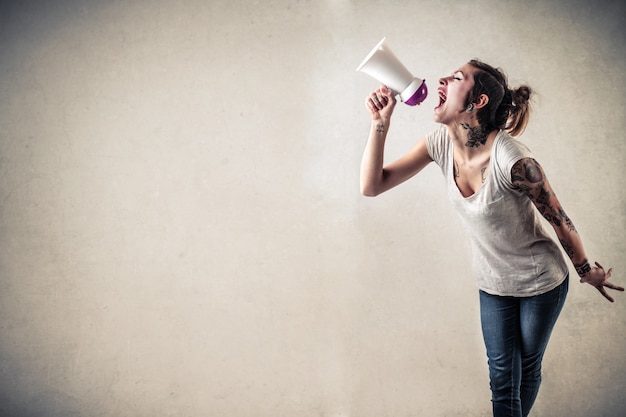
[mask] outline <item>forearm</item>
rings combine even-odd
[[[612,268],[610,268],[606,272],[600,263],[594,261],[594,267],[589,263],[582,242],[582,240],[570,220],[570,228],[555,228],[560,241],[565,251],[572,261],[580,278],[580,283],[587,283],[593,286],[610,302],[614,302],[614,298],[607,293],[606,288],[619,291],[624,291],[623,287],[614,284],[608,281],[611,276]]]
[[[380,187],[383,181],[384,173],[384,148],[388,130],[390,125],[389,120],[378,119],[372,120],[368,140],[362,157],[360,175],[360,185],[362,194],[368,196],[374,196],[380,193]]]
[[[555,227],[558,238],[565,252],[569,257],[579,276],[583,277],[592,269],[586,254],[582,240],[579,234],[570,219],[566,217],[567,222],[562,223],[560,227]]]

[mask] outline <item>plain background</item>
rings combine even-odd
[[[476,56],[505,70],[513,87],[526,82],[537,91],[531,123],[522,139],[534,152],[586,244],[589,257],[615,269],[614,282],[626,284],[624,165],[625,161],[626,9],[622,1],[417,1],[281,0],[31,1],[2,1],[0,20],[0,415],[18,417],[102,416],[337,417],[489,416],[490,406],[486,360],[479,327],[477,291],[470,273],[468,239],[448,204],[440,171],[433,165],[406,184],[372,200],[361,196],[358,189],[359,162],[370,125],[363,100],[379,83],[354,69],[383,36],[411,72],[427,81],[432,93],[421,107],[397,106],[386,154],[391,161],[436,126],[431,119],[437,80]],[[544,361],[544,382],[533,417],[615,417],[623,415],[626,383],[626,298],[618,293],[616,304],[607,303],[594,289],[573,279],[569,297]]]

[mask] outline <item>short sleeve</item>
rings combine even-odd
[[[438,129],[433,131],[426,136],[427,151],[435,163],[441,167],[443,165],[443,161],[447,153],[449,142],[446,138],[447,131],[445,127],[443,126]]]
[[[515,163],[524,158],[532,158],[533,155],[529,148],[517,140],[507,135],[502,137],[497,146],[496,153],[495,155],[500,177],[505,184],[510,188],[513,188],[511,171]]]

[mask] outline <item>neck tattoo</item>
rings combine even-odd
[[[487,140],[488,133],[486,128],[481,125],[477,125],[468,129],[468,140],[465,144],[465,146],[472,147],[478,147],[485,144]]]

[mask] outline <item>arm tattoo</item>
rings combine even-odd
[[[537,162],[533,159],[525,159],[523,164],[516,163],[512,172],[513,176],[513,181],[517,180],[520,181],[527,181],[531,183],[538,183],[543,181],[543,176],[540,168]]]
[[[522,183],[525,179],[523,175],[523,168],[521,163],[517,161],[512,168],[511,173],[512,178],[511,179],[515,187],[521,191],[527,192],[528,191],[523,188],[527,188],[529,187],[525,187]]]
[[[544,178],[542,173],[540,169],[536,163],[532,164],[526,164],[526,178],[529,182],[536,183],[543,182]]]
[[[591,267],[587,259],[585,259],[579,264],[575,264],[574,266],[578,275],[582,277],[591,271]]]
[[[569,232],[576,232],[576,229],[573,223],[564,210],[560,207],[554,207],[549,200],[549,197],[554,194],[549,192],[542,188],[539,192],[540,193],[535,200],[536,207],[545,219],[550,223],[558,227],[563,225],[567,227]],[[530,199],[533,199],[532,195]]]
[[[385,131],[385,125],[381,123],[378,123],[376,127],[376,131],[379,133],[384,133]]]
[[[564,224],[567,226],[569,231],[573,232],[577,232],[577,231],[573,223],[562,208],[560,209],[559,210],[559,215]]]
[[[549,192],[542,187],[544,186],[543,176],[539,167],[536,161],[532,159],[523,159],[514,164],[511,171],[511,180],[515,188],[525,193],[534,202],[538,202],[545,205],[549,200]]]
[[[571,220],[561,206],[555,206],[552,197],[557,197],[546,184],[541,168],[535,160],[530,158],[522,160],[515,164],[511,171],[512,181],[515,187],[526,194],[534,203],[541,215],[550,223],[557,227],[564,225],[572,232],[577,232]]]
[[[561,245],[566,253],[570,259],[573,259],[574,254],[574,250],[572,246],[564,240],[563,239],[559,239]]]

